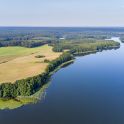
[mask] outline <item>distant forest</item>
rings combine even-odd
[[[89,43],[91,40],[95,42],[99,40],[99,41],[110,38],[112,36],[117,36],[121,37],[122,41],[124,40],[124,28],[70,28],[49,28],[46,27],[42,28],[38,27],[40,28],[23,27],[25,28],[17,27],[0,27],[0,47],[11,46],[19,46],[26,47],[30,48],[39,46],[43,45],[47,43],[47,44],[51,44],[56,43],[61,41],[61,39],[64,39],[72,42],[73,41],[84,41],[85,39],[85,42],[89,40]]]

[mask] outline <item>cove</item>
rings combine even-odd
[[[51,82],[49,86],[45,91],[44,95],[45,95],[43,99],[36,104],[30,104],[26,106],[12,110],[0,110],[0,123],[3,124],[43,124],[101,124],[120,124],[124,123],[124,117],[123,119],[124,111],[124,68],[123,63],[124,65],[124,46],[122,43],[120,49],[114,50],[108,50],[94,54],[89,55],[81,57],[77,57],[74,63],[66,67],[61,69],[52,76]],[[120,42],[118,37],[112,39]]]

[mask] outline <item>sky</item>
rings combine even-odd
[[[95,27],[104,27],[102,26],[109,27],[113,26],[115,27],[119,26],[120,27],[124,27],[124,0],[0,0],[0,26],[30,26],[57,27],[86,27],[90,26]]]

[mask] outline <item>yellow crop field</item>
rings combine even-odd
[[[60,56],[61,53],[56,53],[52,51],[52,47],[47,45],[46,45],[39,47],[35,48],[31,48],[17,47],[6,47],[0,48],[0,83],[4,83],[9,82],[14,83],[16,80],[23,79],[37,75],[43,72],[46,68],[48,64],[49,63],[44,63],[45,58],[46,59],[50,60],[50,61],[55,59]],[[46,56],[42,58],[38,58],[35,56],[39,55]]]

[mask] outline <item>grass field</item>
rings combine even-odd
[[[14,81],[25,78],[37,75],[43,72],[44,72],[45,68],[47,67],[48,63],[44,63],[44,59],[53,60],[57,58],[61,53],[56,53],[52,51],[52,47],[48,46],[49,45],[45,45],[40,47],[35,48],[31,48],[15,47],[6,47],[0,48],[0,83],[11,82],[13,83]],[[36,58],[37,55],[41,55],[46,56],[43,58]]]

